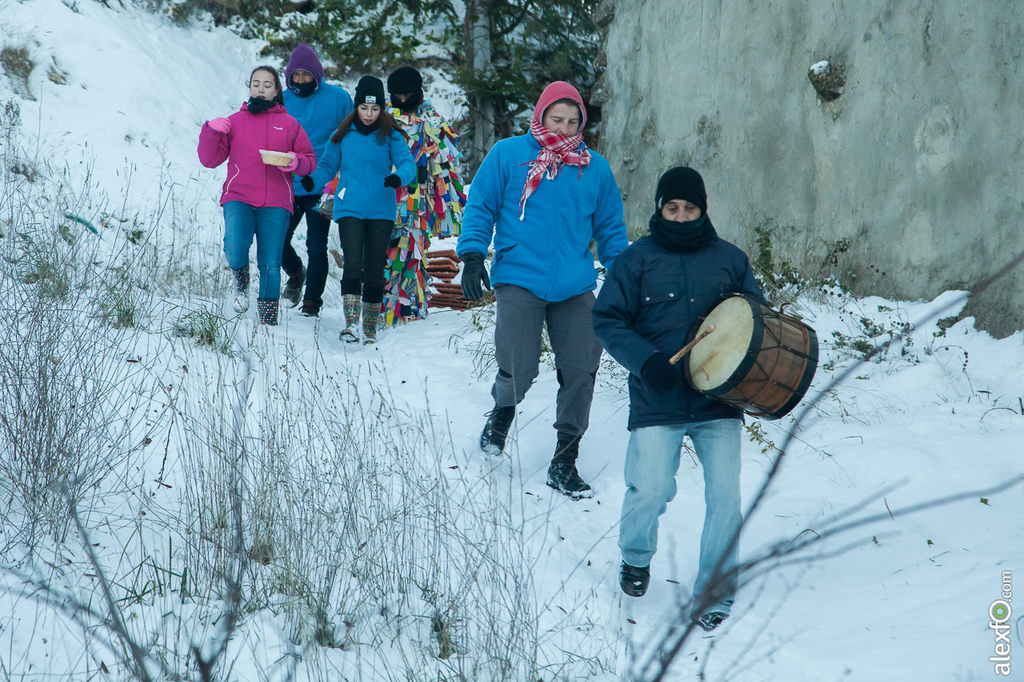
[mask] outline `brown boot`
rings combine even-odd
[[[231,269],[235,280],[235,294],[233,304],[235,312],[242,313],[246,312],[249,307],[249,302],[248,291],[250,279],[248,264],[241,269]]]
[[[282,294],[282,298],[286,300],[291,308],[298,305],[301,299],[302,288],[304,284],[306,276],[306,268],[300,265],[300,270],[296,273],[289,273],[285,288]]]

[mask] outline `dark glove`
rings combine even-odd
[[[400,177],[396,174],[389,174],[384,180],[384,186],[392,188],[399,188],[402,184]]]
[[[303,176],[300,180],[301,186],[308,192],[313,192],[315,185],[313,179],[309,176]]]
[[[655,353],[644,364],[641,371],[641,377],[643,381],[654,389],[663,391],[675,387],[679,382],[680,378],[678,368],[670,363],[667,355],[663,353]]]
[[[388,244],[389,248],[395,248],[400,244],[401,240],[405,233],[404,226],[397,226],[392,229],[391,237]]]
[[[470,300],[476,300],[482,297],[484,287],[490,290],[489,276],[484,266],[484,255],[479,253],[468,253],[463,258],[464,265],[461,282],[463,296]]]

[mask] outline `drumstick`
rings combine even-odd
[[[698,335],[695,339],[684,346],[683,348],[670,358],[669,362],[674,365],[678,362],[688,353],[692,350],[694,346],[715,330],[715,325],[709,325],[705,330]]]

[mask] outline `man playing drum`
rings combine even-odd
[[[643,597],[649,585],[651,560],[657,549],[658,520],[676,494],[675,478],[684,437],[689,436],[704,470],[706,513],[700,544],[699,568],[693,591],[692,620],[708,631],[717,627],[729,614],[737,587],[737,545],[727,548],[742,521],[739,486],[742,412],[737,408],[717,402],[694,390],[684,381],[681,366],[670,363],[670,358],[685,345],[690,331],[724,294],[741,293],[765,302],[745,254],[736,246],[719,238],[707,214],[707,195],[701,175],[691,168],[679,167],[667,171],[659,180],[655,197],[656,209],[649,222],[650,235],[636,241],[616,259],[592,311],[595,332],[603,347],[630,372],[629,440],[624,472],[627,488],[621,514],[619,544],[623,560],[620,571],[620,586],[627,596]],[[719,581],[710,582],[716,566],[724,556]]]

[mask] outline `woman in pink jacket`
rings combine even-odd
[[[316,168],[316,158],[308,137],[297,121],[287,113],[283,105],[281,81],[276,69],[260,65],[250,74],[250,97],[240,110],[226,118],[216,118],[205,123],[200,134],[198,152],[201,164],[212,169],[227,161],[227,178],[223,187],[221,201],[225,219],[224,252],[235,277],[235,311],[244,312],[248,309],[249,250],[255,235],[257,245],[257,262],[259,273],[258,313],[261,323],[277,325],[281,281],[280,268],[282,249],[294,203],[292,173],[305,176]],[[287,166],[265,164],[260,150],[273,151],[288,158]]]

